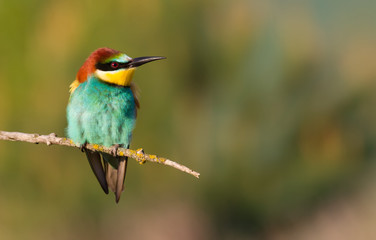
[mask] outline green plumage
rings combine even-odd
[[[136,106],[133,94],[130,87],[116,86],[103,82],[92,75],[85,82],[80,84],[71,95],[67,109],[67,118],[68,122],[67,135],[77,144],[82,145],[86,143],[103,145],[108,147],[114,145],[119,145],[128,148],[130,143],[135,123],[136,115]],[[116,200],[118,203],[122,189],[125,176],[127,161],[127,157],[116,157],[106,154],[101,154],[104,162],[103,167],[99,154],[85,150],[90,164],[105,193],[108,193],[107,184],[110,189],[116,193]]]
[[[116,86],[105,83],[90,75],[87,81],[79,85],[72,94],[67,109],[68,126],[67,131],[68,137],[72,139],[76,144],[90,143],[103,145],[108,147],[117,144],[127,147],[130,143],[135,123],[136,115],[136,107],[133,94],[130,87]]]

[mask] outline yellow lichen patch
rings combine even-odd
[[[137,161],[138,161],[140,165],[143,165],[146,161],[144,152],[142,148],[140,148],[136,150]]]
[[[123,152],[119,152],[118,156],[119,155],[120,156],[124,156],[124,153]]]
[[[93,144],[92,147],[97,150],[99,149],[99,145],[95,144]]]
[[[155,155],[149,155],[149,158],[154,162],[159,162],[159,160],[157,156]]]
[[[147,161],[144,159],[142,159],[137,162],[141,165],[142,165]]]
[[[146,160],[144,156],[141,156],[140,158],[139,156],[138,163],[141,165],[145,164]]]
[[[132,156],[136,155],[136,151],[132,150],[129,150],[131,156],[132,154]]]

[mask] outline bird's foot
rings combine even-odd
[[[117,152],[119,147],[122,145],[118,144],[114,144],[113,147],[112,151],[112,155],[116,157],[118,156]]]
[[[86,141],[83,145],[82,143],[79,148],[80,148],[81,152],[84,152],[84,149],[86,149],[87,143]]]

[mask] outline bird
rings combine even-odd
[[[120,51],[105,47],[102,47],[92,52],[80,68],[75,79],[71,84],[69,89],[70,95],[67,107],[67,121],[68,125],[66,131],[68,137],[85,152],[91,168],[104,192],[108,194],[110,190],[114,192],[116,203],[119,202],[121,194],[124,189],[124,183],[127,167],[127,157],[95,152],[85,148],[86,144],[95,144],[102,145],[107,147],[114,146],[116,151],[118,147],[129,148],[138,110],[140,106],[138,98],[138,89],[132,80],[135,70],[140,66],[147,63],[158,60],[165,59],[165,57],[156,56],[152,56],[132,58]]]

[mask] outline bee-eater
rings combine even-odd
[[[109,187],[115,194],[117,204],[124,187],[124,182],[127,165],[127,157],[113,156],[109,154],[94,152],[85,148],[86,143],[103,145],[107,147],[113,146],[129,148],[130,143],[135,123],[139,103],[137,97],[137,89],[132,80],[133,75],[136,68],[146,63],[157,60],[164,59],[164,57],[144,57],[132,58],[121,52],[110,48],[99,48],[92,53],[86,60],[77,73],[76,78],[70,86],[70,97],[67,109],[67,119],[68,123],[67,132],[68,137],[74,141],[76,145],[80,145],[85,152],[91,167],[103,190],[107,195]]]

